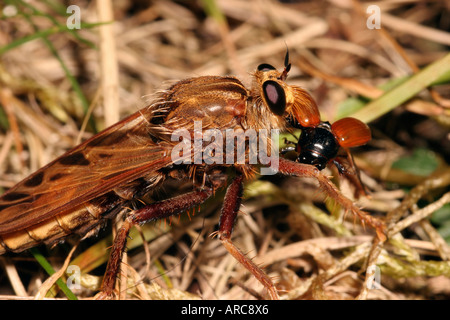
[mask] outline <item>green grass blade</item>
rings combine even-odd
[[[447,76],[450,70],[450,54],[447,54],[446,56],[428,66],[416,74],[406,81],[382,95],[382,96],[370,102],[362,109],[351,116],[367,123],[387,113],[416,95],[421,91],[428,87],[437,81]]]
[[[50,264],[40,252],[35,248],[30,249],[30,251],[37,261],[47,273],[50,276],[54,274],[55,272],[53,268]],[[56,283],[58,286],[63,292],[69,300],[78,300],[74,293],[67,287],[67,286],[61,278],[56,281]]]
[[[204,9],[208,16],[212,17],[215,20],[220,23],[225,23],[226,19],[224,15],[218,6],[215,0],[204,0],[200,1],[202,2]]]

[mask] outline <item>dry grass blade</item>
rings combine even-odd
[[[72,255],[75,251],[77,247],[78,246],[74,246],[71,250],[66,258],[62,267],[45,281],[39,289],[37,293],[34,298],[36,300],[40,300],[44,299],[48,291],[53,287],[57,280],[63,276],[66,270],[69,265]]]
[[[117,59],[115,38],[114,31],[114,18],[112,1],[108,0],[97,0],[98,21],[108,23],[99,27],[100,35],[100,56],[99,60],[101,63],[101,73],[102,93],[105,121],[105,128],[119,121],[119,111],[120,107],[119,102],[119,84],[118,63]]]
[[[14,265],[9,259],[5,258],[2,257],[0,260],[5,269],[7,275],[10,281],[14,291],[17,296],[22,297],[27,297],[28,295],[24,286],[17,271],[17,270]]]

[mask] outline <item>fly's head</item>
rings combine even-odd
[[[278,128],[284,130],[286,126],[286,119],[293,119],[304,127],[317,126],[320,122],[320,114],[317,105],[311,96],[303,89],[297,86],[288,85],[285,81],[291,68],[289,61],[288,51],[286,54],[283,71],[279,71],[270,64],[260,64],[254,74],[253,94],[255,97],[254,111],[262,120],[264,127]]]

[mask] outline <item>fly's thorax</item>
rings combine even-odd
[[[194,121],[201,121],[203,128],[215,128],[219,129],[232,127],[238,125],[241,119],[245,117],[250,93],[239,80],[233,77],[206,76],[183,80],[178,82],[171,87],[163,94],[163,98],[166,102],[167,113],[163,120],[164,127],[174,130],[179,128],[194,129]]]
[[[210,165],[214,164],[221,165],[261,164],[265,164],[265,160],[260,160],[278,153],[278,149],[274,151],[272,145],[278,145],[278,134],[279,130],[261,128],[257,129],[251,128],[245,130],[241,127],[224,129],[220,130],[215,128],[211,129],[204,129],[200,121],[195,123],[193,132],[184,128],[176,130],[172,136],[173,146],[171,152],[172,160],[174,164],[192,164],[199,165],[206,164]]]

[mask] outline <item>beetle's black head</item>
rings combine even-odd
[[[315,166],[320,170],[324,169],[329,161],[334,159],[337,155],[339,149],[339,145],[331,130],[329,123],[324,122],[317,127],[311,128],[303,128],[301,135],[297,144],[297,150],[299,154],[297,161],[301,163],[310,164]]]

